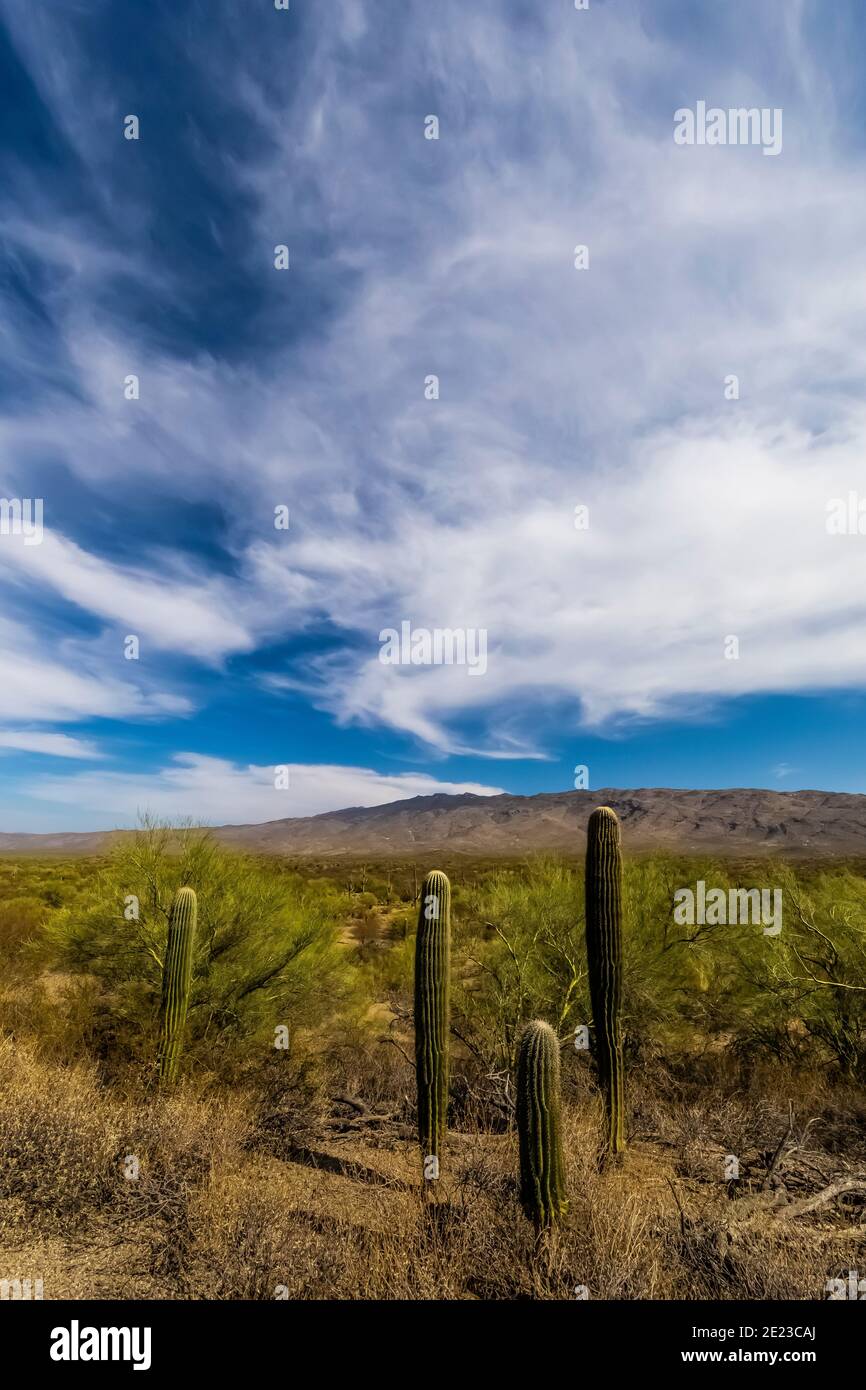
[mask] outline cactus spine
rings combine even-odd
[[[423,883],[416,941],[414,1011],[419,1140],[422,1152],[425,1179],[438,1179],[440,1150],[446,1133],[449,1057],[448,1053],[450,949],[450,911],[451,891],[448,877],[440,871],[431,871]]]
[[[183,886],[176,893],[170,910],[166,951],[163,969],[161,1012],[161,1034],[158,1062],[160,1084],[171,1084],[176,1080],[188,1008],[197,912],[197,900],[194,890]]]
[[[517,1114],[520,1154],[520,1197],[524,1211],[538,1229],[555,1224],[566,1210],[567,1200],[560,1130],[560,1061],[559,1042],[552,1028],[545,1022],[538,1020],[528,1023],[521,1036],[517,1070]]]
[[[619,821],[613,810],[602,806],[593,812],[588,822],[585,881],[586,937],[589,987],[595,1032],[599,1081],[604,1093],[606,1112],[606,1153],[614,1156],[624,1150],[624,1075],[621,1028],[622,962],[621,906],[622,892],[622,871]]]

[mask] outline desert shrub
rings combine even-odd
[[[408,1005],[414,968],[415,946],[415,921],[417,914],[411,913],[411,920],[408,918],[396,928],[397,935],[392,937],[388,951],[376,952],[365,965],[366,990],[371,998],[383,999],[400,1007]]]
[[[104,1027],[105,998],[99,982],[87,976],[44,973],[35,979],[27,977],[23,969],[7,973],[6,979],[0,986],[0,1034],[30,1040],[42,1057],[53,1057],[66,1061],[93,1056]]]
[[[516,1042],[525,1021],[538,1016],[548,1019],[563,1039],[591,1018],[586,967],[582,870],[556,860],[532,860],[520,874],[506,868],[465,893],[463,913],[456,913],[454,1019],[456,1032],[489,1070],[513,1072]],[[648,859],[626,862],[624,876],[624,1019],[626,1046],[632,1052],[646,1050],[685,1022],[678,1005],[693,991],[695,966],[694,947],[672,924],[673,888],[682,880],[673,861]]]
[[[15,1046],[9,1039],[0,1042],[0,1196],[6,1221],[50,1230],[71,1228],[86,1211],[105,1205],[117,1183],[116,1159],[120,1127],[120,1106],[100,1096],[92,1067],[83,1064],[57,1069],[46,1066],[31,1050]]]
[[[19,896],[0,899],[0,959],[7,963],[20,960],[22,947],[36,936],[46,916],[46,903],[44,899],[34,896]]]
[[[173,1270],[182,1256],[188,1204],[194,1189],[208,1179],[214,1166],[248,1142],[249,1108],[241,1095],[201,1100],[188,1092],[145,1099],[138,1089],[124,1095],[103,1086],[94,1063],[60,1064],[42,1057],[34,1047],[0,1040],[0,1229],[13,1237],[22,1233],[71,1237],[95,1218],[149,1247],[161,1272]]]
[[[53,968],[83,974],[100,982],[103,995],[101,1053],[144,1059],[153,1057],[169,905],[178,886],[191,885],[198,894],[198,924],[186,1052],[217,1068],[247,1050],[274,1043],[274,1029],[285,1024],[290,1036],[325,1023],[341,1006],[351,990],[348,960],[338,941],[335,911],[279,865],[224,851],[205,831],[148,823],[139,833],[120,843],[95,880],[88,905],[79,909],[63,908],[53,915],[45,929],[42,956]]]
[[[866,1065],[866,880],[847,869],[811,874],[807,892],[804,873],[771,862],[735,867],[713,859],[691,860],[656,854],[624,862],[623,929],[624,963],[623,1016],[626,1048],[632,1057],[677,1056],[732,1042],[740,1051],[768,1052],[788,1061],[831,1060],[850,1076],[862,1076]],[[582,869],[553,859],[537,859],[520,868],[505,865],[464,890],[454,913],[453,1031],[489,1075],[509,1076],[513,1070],[516,1040],[524,1021],[537,1015],[550,1021],[563,1040],[590,1017],[585,958]],[[759,885],[783,891],[783,931],[777,936],[765,934],[759,922],[680,925],[673,914],[675,891],[700,881],[725,891]],[[408,1000],[412,963],[411,943],[376,966],[392,997]]]
[[[545,860],[531,863],[521,878],[508,871],[493,875],[481,888],[468,892],[462,904],[455,903],[454,977],[452,998],[453,1026],[461,1040],[491,1071],[513,1072],[518,1036],[525,1020],[538,1016],[548,1019],[560,1034],[567,1032],[581,1013],[585,988],[585,954],[582,938],[582,913],[575,912],[579,888],[577,873],[565,864]]]
[[[833,1063],[846,1077],[866,1078],[866,880],[848,870],[825,871],[815,876],[807,890],[793,870],[783,869],[777,877],[783,891],[783,929],[777,937],[763,939],[758,949],[735,951],[741,1009],[737,1032],[738,1050],[749,1055],[767,1053],[786,1061],[802,1061],[817,1054]]]

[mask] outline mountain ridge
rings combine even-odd
[[[370,807],[350,807],[317,815],[246,824],[225,824],[212,828],[217,840],[236,848],[291,857],[397,857],[438,852],[493,857],[513,857],[532,852],[579,852],[583,849],[586,819],[597,804],[609,804],[621,818],[625,849],[693,853],[706,852],[754,855],[780,853],[795,857],[827,857],[866,854],[866,795],[808,789],[793,791],[754,789],[603,788],[596,791],[543,792],[530,796],[507,793],[494,795],[436,793]],[[43,834],[0,833],[0,853],[89,855],[103,853],[129,830]]]

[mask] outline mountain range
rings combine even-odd
[[[866,795],[809,790],[785,792],[756,789],[701,790],[653,788],[628,790],[607,788],[596,791],[572,791],[524,796],[506,794],[494,796],[436,794],[370,807],[356,807],[309,817],[214,828],[216,838],[228,845],[253,852],[319,858],[335,856],[380,858],[462,854],[480,857],[511,857],[547,851],[575,854],[583,850],[587,817],[597,805],[610,805],[620,816],[625,850],[723,853],[737,856],[775,854],[797,857],[855,856],[866,853]],[[0,833],[0,853],[102,854],[123,831],[34,834]]]

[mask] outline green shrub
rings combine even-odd
[[[790,1061],[829,1060],[850,1075],[866,1075],[866,879],[849,869],[797,870],[767,861],[737,867],[711,858],[692,860],[661,854],[630,859],[626,843],[623,870],[623,1027],[626,1055],[635,1059],[660,1054],[669,1058],[729,1043],[746,1052],[770,1051]],[[561,1039],[590,1018],[583,933],[583,876],[580,868],[554,859],[536,859],[523,866],[502,866],[465,893],[463,909],[455,915],[452,1026],[489,1074],[507,1075],[513,1070],[522,1025],[538,1015],[549,1019]],[[784,894],[783,929],[777,937],[764,935],[760,924],[678,926],[673,916],[674,891],[702,880],[713,887],[781,887]]]
[[[277,864],[224,851],[207,832],[189,828],[176,829],[151,823],[117,848],[92,887],[90,904],[82,911],[61,911],[46,925],[44,956],[54,967],[86,974],[101,982],[105,1012],[101,1051],[144,1060],[154,1053],[170,904],[179,886],[194,887],[198,900],[198,922],[187,1030],[186,1054],[216,1067],[230,1042],[237,1056],[246,1048],[273,1045],[275,1028],[310,1029],[332,1017],[349,993],[350,968],[345,950],[339,946],[335,914]]]
[[[20,959],[22,948],[38,935],[47,914],[45,900],[35,896],[0,899],[0,959],[9,962]]]

